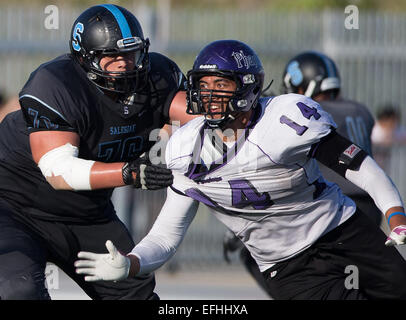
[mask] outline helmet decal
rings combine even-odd
[[[123,14],[115,5],[109,4],[105,4],[103,5],[99,5],[105,8],[111,12],[116,20],[120,28],[121,33],[123,38],[131,38],[132,36],[130,28],[126,19]]]
[[[253,56],[251,55],[245,55],[243,51],[241,50],[238,52],[232,52],[231,56],[232,55],[236,61],[239,69],[244,67],[248,70],[250,66],[255,66],[256,64],[256,62]]]
[[[290,79],[293,85],[298,86],[303,80],[303,75],[299,67],[299,63],[295,60],[294,59],[287,67],[287,72],[290,76]]]
[[[72,46],[74,50],[79,52],[81,49],[81,44],[80,46],[81,38],[81,34],[83,33],[84,29],[84,27],[82,23],[80,22],[78,22],[73,29],[72,40]]]

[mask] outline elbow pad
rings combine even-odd
[[[64,145],[51,150],[43,155],[39,161],[38,166],[45,178],[55,176],[61,176],[68,185],[74,190],[91,190],[90,181],[90,171],[95,161],[77,158],[79,152],[77,147],[69,143]]]

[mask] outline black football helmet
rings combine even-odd
[[[282,85],[282,93],[298,93],[299,87],[303,90],[305,95],[312,98],[323,92],[330,91],[335,98],[338,94],[341,86],[339,72],[333,60],[321,53],[314,51],[308,51],[300,54],[291,59],[286,66],[283,74]]]
[[[260,60],[254,50],[244,43],[236,40],[219,40],[206,45],[200,52],[196,58],[193,67],[187,74],[187,113],[205,115],[207,121],[210,126],[215,127],[222,126],[231,118],[233,113],[247,111],[256,106],[261,93],[264,81],[264,70]],[[219,90],[200,89],[199,84],[199,80],[203,77],[213,75],[228,78],[236,82],[237,88],[235,92],[230,92]],[[227,93],[229,101],[224,112],[215,112],[206,111],[204,107],[204,99],[210,99],[210,104],[213,98],[221,99],[225,97],[222,93]],[[222,114],[221,119],[211,119],[206,116],[210,114]]]
[[[76,20],[73,25],[70,40],[70,49],[71,53],[86,72],[89,80],[102,89],[122,93],[130,93],[138,90],[144,87],[147,83],[149,64],[148,52],[149,44],[149,39],[144,39],[143,31],[140,24],[134,15],[127,10],[119,6],[110,4],[104,4],[91,7],[83,12]],[[100,61],[102,57],[108,55],[133,55],[135,66],[133,70],[125,71],[105,71],[100,66]]]

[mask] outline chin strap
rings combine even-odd
[[[223,128],[230,122],[236,119],[235,118],[233,115],[232,115],[228,113],[223,118],[219,119],[209,119],[206,115],[205,119],[208,125],[212,128],[218,128],[222,129]]]

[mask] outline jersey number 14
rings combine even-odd
[[[299,109],[304,117],[308,119],[310,119],[312,116],[317,120],[321,117],[316,108],[307,106],[307,105],[299,101],[296,105]],[[304,134],[304,132],[309,128],[306,126],[302,126],[298,124],[283,114],[280,118],[280,123],[288,125],[290,127],[296,131],[296,134],[300,136]]]

